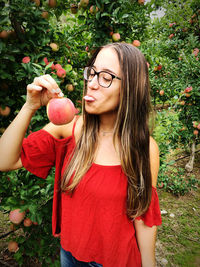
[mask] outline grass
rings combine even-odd
[[[157,256],[158,266],[175,267],[196,267],[200,266],[200,187],[198,187],[197,190],[192,190],[184,196],[176,197],[170,193],[166,192],[162,189],[158,189],[158,192],[161,210],[166,210],[167,214],[162,216],[162,225],[158,227],[158,232],[157,237],[158,243],[157,250],[158,258]],[[195,162],[193,171],[191,175],[195,175],[196,179],[200,180],[200,153],[196,153]],[[188,158],[175,162],[174,169],[179,167],[183,168],[188,160]],[[162,258],[167,259],[168,264],[164,265],[160,264]],[[177,158],[176,154],[171,154],[170,157]],[[171,212],[176,216],[170,217]],[[188,174],[185,174],[184,178],[188,177]],[[180,150],[179,152],[179,158],[180,156]]]
[[[165,210],[168,212],[166,215],[162,215],[162,226],[158,227],[158,233],[157,237],[160,242],[165,249],[163,254],[159,256],[168,259],[168,266],[197,267],[197,262],[200,262],[200,222],[199,218],[200,210],[200,188],[195,192],[193,192],[185,196],[177,198],[173,196],[169,193],[158,190],[161,210]],[[169,216],[172,213],[176,216],[173,218]]]

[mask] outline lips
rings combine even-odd
[[[92,102],[96,100],[94,97],[87,95],[82,98],[86,101],[91,102]]]

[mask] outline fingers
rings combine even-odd
[[[32,91],[33,90],[40,91],[44,88],[40,86],[38,86],[36,85],[32,83],[33,84],[29,84],[27,87],[27,90]]]
[[[45,78],[44,79],[52,85],[52,88],[57,89],[55,88],[59,88],[55,80],[48,74],[41,77]]]
[[[60,97],[64,96],[55,80],[48,74],[46,75],[45,75],[38,77],[35,78],[32,84],[28,85],[27,89],[30,90],[35,90],[39,91],[45,88],[54,95],[55,94],[59,96]]]

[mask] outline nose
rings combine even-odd
[[[89,83],[88,81],[88,87],[92,89],[98,89],[99,87],[98,78],[97,73]]]

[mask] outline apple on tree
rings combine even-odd
[[[22,63],[26,63],[25,64],[29,63],[31,59],[29,58],[31,57],[26,56],[28,57],[24,57],[22,60]]]
[[[49,15],[48,11],[42,11],[41,16],[45,19],[46,19],[50,16]]]
[[[16,209],[11,211],[10,211],[9,215],[9,219],[12,223],[16,224],[20,224],[22,222],[24,218],[26,213],[24,212],[26,211],[22,212],[21,213],[20,209]]]
[[[59,46],[55,43],[50,43],[49,47],[50,46],[52,50],[52,51],[57,52],[59,50]]]
[[[139,47],[141,44],[139,40],[134,40],[132,44],[134,45],[132,46]]]
[[[11,111],[10,107],[6,106],[4,108],[0,106],[0,115],[3,116],[8,116],[9,115]]]
[[[121,38],[119,33],[113,33],[112,35],[112,39],[114,42],[118,42],[120,39]]]
[[[4,30],[0,32],[0,38],[3,39],[7,39],[9,35],[9,33],[5,30]]]
[[[99,10],[97,6],[93,6],[93,4],[90,8],[90,12],[92,15],[96,15],[96,14],[98,11]]]
[[[71,92],[75,89],[74,88],[73,84],[67,84],[65,87],[65,89],[69,91],[70,92]]]
[[[24,219],[23,223],[25,227],[30,227],[32,224],[33,223],[30,219],[30,217],[29,219],[28,217]]]
[[[8,244],[8,249],[10,252],[14,252],[15,253],[19,250],[18,243],[16,241],[12,241],[12,239]]]
[[[61,68],[57,69],[57,72],[56,73],[59,78],[65,78],[66,77],[66,73],[65,69]]]
[[[159,94],[162,96],[164,95],[164,90],[160,90]]]
[[[55,0],[49,0],[48,3],[49,7],[53,8],[56,7],[57,3],[57,1]]]
[[[80,8],[86,9],[89,3],[89,0],[81,0],[79,4]]]

